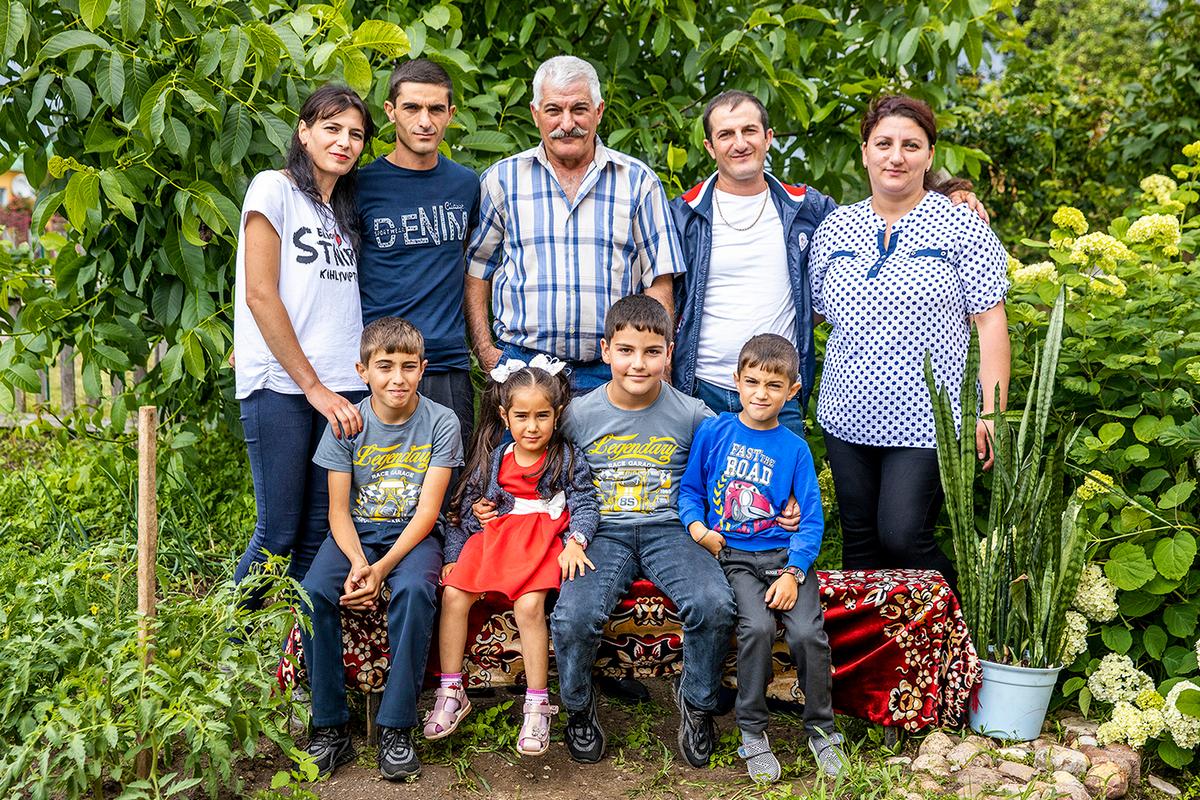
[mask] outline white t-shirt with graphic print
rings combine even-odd
[[[234,339],[236,399],[242,399],[263,388],[284,394],[303,393],[271,353],[246,303],[245,226],[250,212],[262,213],[281,237],[279,292],[301,347],[323,385],[334,391],[362,390],[364,386],[355,369],[362,323],[355,252],[347,235],[339,230],[330,210],[321,210],[280,171],[260,172],[251,182],[243,204],[236,264]]]
[[[846,442],[876,446],[934,448],[936,444],[932,407],[924,375],[925,353],[930,351],[936,382],[947,389],[955,414],[955,426],[961,426],[959,397],[970,337],[970,317],[984,312],[1004,300],[1008,289],[1006,251],[990,227],[965,205],[953,206],[945,196],[929,191],[913,210],[893,223],[887,247],[883,242],[886,225],[867,200],[834,210],[821,224],[813,237],[810,272],[814,312],[824,315],[832,326],[821,371],[817,418],[825,431]]]

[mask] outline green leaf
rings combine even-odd
[[[1106,449],[1121,439],[1125,433],[1125,427],[1122,423],[1116,422],[1109,422],[1101,426],[1098,435],[1100,440]]]
[[[1182,713],[1194,718],[1200,718],[1200,690],[1192,689],[1185,689],[1176,697],[1176,708]]]
[[[133,38],[140,30],[144,22],[146,6],[145,0],[120,0],[120,15],[122,34],[128,39]]]
[[[1174,536],[1160,540],[1155,546],[1153,553],[1153,561],[1159,572],[1165,578],[1175,581],[1181,580],[1191,568],[1197,552],[1197,544],[1195,539],[1189,532],[1181,531]]]
[[[269,141],[276,146],[281,153],[286,152],[290,144],[293,128],[274,114],[261,110],[257,115],[261,125]]]
[[[1193,603],[1176,603],[1164,609],[1162,619],[1169,633],[1179,638],[1190,639],[1194,637],[1200,616],[1200,609]]]
[[[31,123],[40,113],[46,109],[46,105],[45,101],[47,96],[48,90],[55,77],[54,73],[48,71],[40,75],[34,86],[31,97],[31,102],[26,121],[27,123]]]
[[[252,135],[252,128],[250,115],[245,106],[238,102],[231,102],[228,108],[223,121],[220,136],[220,147],[226,163],[235,167],[247,153]]]
[[[352,42],[355,46],[373,49],[387,58],[398,58],[409,53],[409,39],[404,29],[393,23],[380,20],[365,20],[355,31],[352,37]],[[442,5],[434,8],[444,10],[448,22],[449,10]],[[431,9],[426,14],[427,18],[435,9]]]
[[[1197,483],[1193,480],[1189,480],[1179,482],[1163,493],[1160,497],[1158,503],[1158,508],[1166,510],[1176,508],[1184,502],[1192,495],[1196,488]]]
[[[1170,739],[1166,737],[1158,741],[1157,754],[1166,764],[1176,769],[1181,769],[1189,765],[1194,758],[1194,751],[1181,748]]]
[[[237,206],[220,192],[211,184],[205,181],[193,181],[187,189],[199,216],[214,232],[220,233],[226,230],[236,233],[240,224],[240,211]]]
[[[1123,453],[1125,460],[1131,463],[1140,463],[1148,459],[1150,455],[1149,449],[1145,446],[1141,444],[1135,444],[1126,448]]]
[[[1143,633],[1143,645],[1146,649],[1146,653],[1153,659],[1157,660],[1161,658],[1167,645],[1168,637],[1165,631],[1157,625],[1149,625]]]
[[[104,22],[111,4],[112,0],[80,0],[79,5],[81,18],[88,29],[94,30]]]
[[[197,336],[190,332],[183,338],[183,359],[184,365],[190,375],[197,380],[204,380],[205,364],[203,348]]]
[[[67,30],[54,35],[44,44],[37,57],[38,62],[55,58],[65,53],[83,50],[108,50],[109,46],[107,41],[95,34],[80,30]]]
[[[905,66],[909,64],[916,52],[919,45],[921,32],[921,28],[913,28],[907,32],[901,40],[896,56],[898,65]]]
[[[160,142],[165,126],[165,120],[167,103],[170,93],[174,88],[176,76],[173,72],[162,77],[151,86],[142,97],[139,106],[138,119],[143,129],[154,143]]]
[[[510,153],[514,149],[515,144],[510,136],[506,133],[495,131],[480,130],[462,137],[458,142],[458,146],[471,150],[493,153]]]
[[[696,47],[700,47],[700,31],[693,21],[682,19],[674,19],[675,24],[685,36]]]
[[[86,231],[87,215],[89,209],[98,207],[99,203],[100,182],[97,174],[89,172],[74,172],[68,182],[64,202],[68,218],[73,228],[81,232]]]
[[[340,47],[337,52],[343,66],[343,73],[347,84],[353,89],[361,94],[367,94],[371,87],[373,75],[370,62],[361,50],[355,47]]]
[[[110,51],[101,61],[101,66],[96,72],[96,83],[97,91],[101,98],[115,109],[120,107],[123,96],[125,84],[124,61],[121,55],[115,51]]]
[[[0,46],[2,50],[3,63],[9,62],[16,53],[18,46],[24,38],[27,21],[27,16],[24,6],[17,0],[6,2],[0,0]]]
[[[440,29],[446,25],[450,20],[451,16],[450,9],[443,5],[437,5],[429,8],[424,13],[423,20],[426,26],[435,29]]]
[[[222,48],[220,61],[221,71],[227,83],[232,84],[239,81],[244,70],[250,47],[250,40],[240,26],[233,26],[226,32],[224,44]]]
[[[41,382],[40,378],[35,370],[27,364],[18,362],[12,365],[9,370],[12,375],[11,383],[27,392],[39,392],[41,388]]]
[[[1169,647],[1162,657],[1163,665],[1169,675],[1173,677],[1192,674],[1197,668],[1196,652],[1191,648],[1174,645]]]
[[[90,112],[93,96],[92,91],[86,83],[73,75],[63,76],[63,83],[64,87],[72,99],[76,117],[80,120],[85,119]]]
[[[191,142],[191,136],[187,126],[181,121],[173,117],[166,117],[163,132],[163,142],[170,151],[182,158],[186,156]]]
[[[668,169],[673,172],[677,172],[681,170],[686,166],[687,160],[687,150],[683,148],[679,148],[672,145],[668,145],[667,159],[666,157]]]
[[[1141,546],[1128,542],[1123,542],[1113,547],[1109,554],[1109,559],[1104,566],[1105,575],[1120,589],[1129,591],[1140,588],[1158,573]]]
[[[1118,605],[1121,613],[1128,617],[1137,617],[1144,616],[1158,609],[1166,599],[1161,596],[1152,595],[1144,591],[1121,592],[1118,599]]]
[[[1122,625],[1107,625],[1102,628],[1101,638],[1105,645],[1110,650],[1119,654],[1126,654],[1132,645],[1132,635],[1130,631]]]
[[[665,16],[661,16],[656,24],[651,43],[651,50],[655,56],[660,56],[666,49],[670,41],[670,20]]]
[[[109,202],[131,221],[136,222],[138,218],[132,202],[124,193],[116,176],[108,170],[104,170],[99,174],[100,183]]]

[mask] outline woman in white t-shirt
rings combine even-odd
[[[873,191],[870,199],[834,210],[822,223],[813,237],[810,270],[814,310],[831,323],[819,390],[818,410],[836,490],[843,533],[843,567],[849,569],[888,568],[938,569],[954,584],[953,563],[938,549],[932,533],[944,499],[937,464],[933,412],[924,376],[925,353],[930,352],[937,381],[948,390],[957,413],[972,323],[978,328],[981,348],[980,379],[984,414],[993,413],[997,388],[1001,410],[1005,406],[1010,367],[1010,350],[1004,300],[1008,289],[1006,252],[992,230],[966,205],[954,206],[929,177],[937,134],[933,113],[924,102],[904,96],[879,97],[868,110],[861,126],[863,162]],[[990,421],[980,420],[976,433],[977,454],[986,469],[991,466]]]
[[[289,574],[299,580],[304,576],[328,530],[328,497],[325,470],[313,464],[311,458],[327,424],[341,435],[352,435],[363,427],[355,402],[364,396],[364,386],[355,369],[362,326],[356,264],[355,179],[360,153],[373,134],[373,123],[364,102],[348,88],[329,85],[316,90],[303,104],[283,170],[260,172],[249,185],[243,206],[237,261],[234,336],[236,396],[240,404],[257,505],[257,525],[234,574],[238,583],[269,553],[292,556]],[[261,598],[251,597],[248,605],[257,606]]]

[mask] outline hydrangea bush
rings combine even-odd
[[[1191,763],[1200,740],[1200,571],[1197,567],[1197,476],[1200,472],[1200,264],[1194,259],[1200,247],[1200,141],[1184,147],[1185,162],[1141,181],[1136,204],[1106,226],[1067,206],[1057,210],[1048,242],[1023,240],[1040,254],[1028,264],[1012,261],[1009,313],[1013,331],[1014,375],[1028,374],[1034,347],[1055,297],[1065,287],[1068,302],[1059,374],[1076,419],[1084,424],[1068,453],[1092,535],[1089,557],[1063,631],[1068,676],[1061,689],[1066,700],[1101,721],[1100,740],[1153,747],[1163,761],[1178,768]]]

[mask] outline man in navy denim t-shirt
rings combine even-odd
[[[395,149],[359,171],[357,197],[362,238],[358,267],[364,325],[384,316],[399,316],[412,322],[424,336],[428,366],[418,391],[456,412],[465,442],[469,441],[473,420],[473,395],[463,313],[464,247],[479,216],[479,183],[475,172],[441,155],[438,150],[454,112],[452,79],[442,67],[423,58],[401,63],[393,72],[385,111],[397,130]]]

